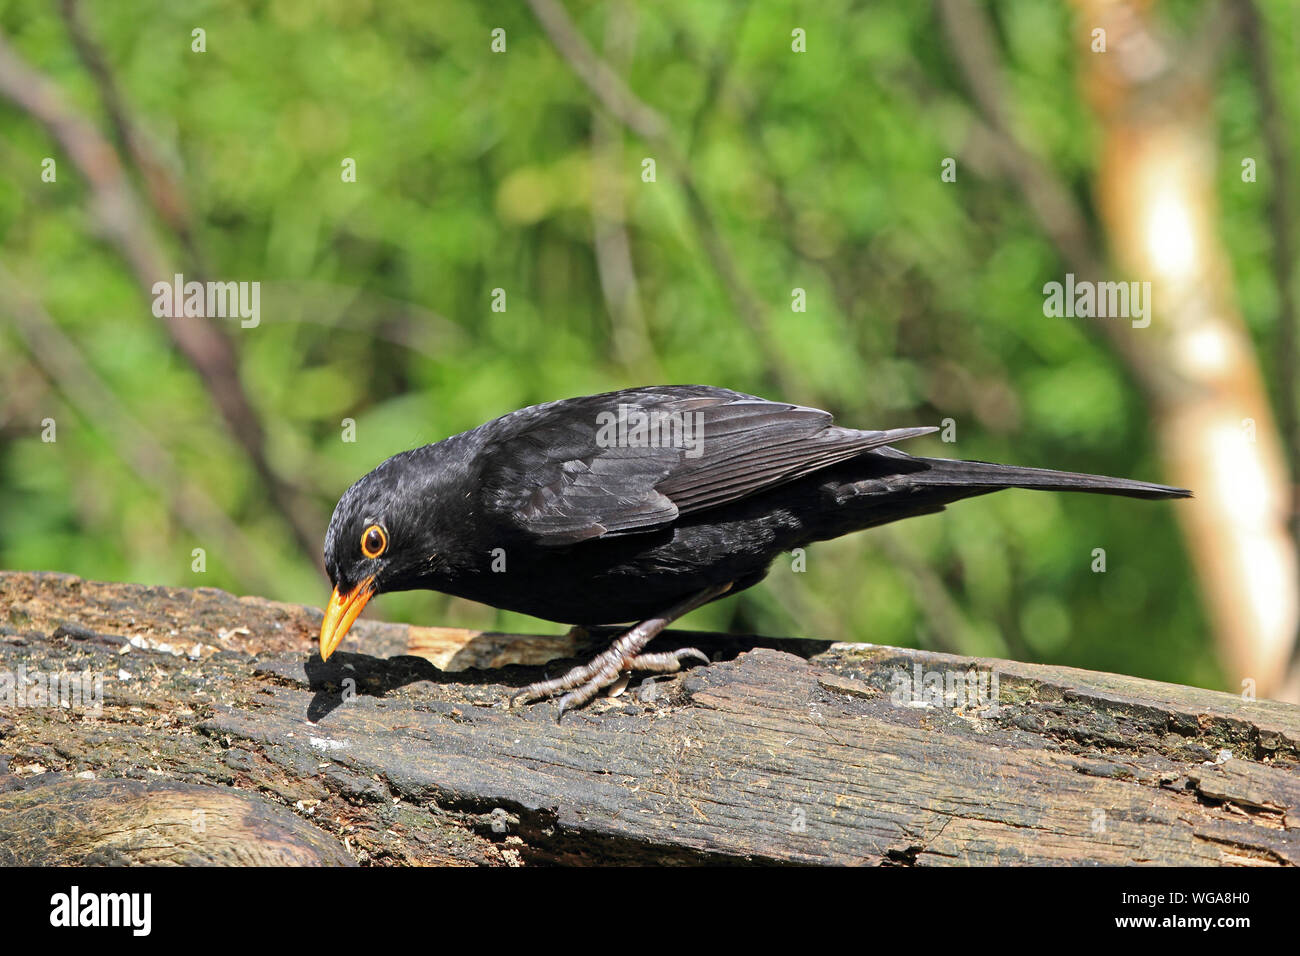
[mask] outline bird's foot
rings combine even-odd
[[[710,660],[703,652],[695,648],[683,648],[673,651],[648,654],[627,654],[616,644],[587,664],[576,667],[560,677],[534,683],[522,689],[510,698],[510,706],[521,700],[526,703],[564,693],[560,699],[557,720],[567,711],[585,705],[603,689],[618,682],[621,677],[635,671],[658,673],[671,673],[681,670],[683,660],[692,659],[707,664]]]
[[[603,688],[617,682],[624,673],[638,670],[666,673],[678,671],[684,659],[693,658],[708,664],[709,658],[696,648],[684,648],[676,651],[650,654],[641,654],[644,647],[670,623],[685,614],[730,590],[731,582],[710,587],[687,597],[658,615],[642,621],[624,633],[607,649],[587,664],[574,668],[561,677],[532,684],[513,695],[510,701],[511,707],[518,700],[531,701],[565,692],[560,700],[557,721],[565,711],[586,704]]]

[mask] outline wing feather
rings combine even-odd
[[[487,462],[482,475],[486,505],[540,544],[560,546],[602,536],[639,532],[667,525],[680,515],[716,507],[829,466],[877,447],[937,430],[928,427],[865,432],[834,426],[829,413],[703,385],[625,390],[527,408],[484,426]],[[654,445],[626,441],[610,442],[600,428],[619,414],[687,418],[696,432],[678,432],[676,441]],[[682,439],[693,434],[698,444]]]

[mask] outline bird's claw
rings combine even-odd
[[[683,660],[693,660],[708,664],[710,659],[698,648],[688,647],[673,651],[650,654],[614,655],[607,651],[586,664],[575,667],[560,677],[531,684],[512,695],[508,705],[513,708],[517,701],[530,702],[564,692],[559,701],[557,724],[565,712],[585,705],[603,689],[617,682],[622,674],[634,671],[645,671],[655,673],[671,673],[681,670]]]

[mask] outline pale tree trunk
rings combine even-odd
[[[1155,427],[1171,482],[1193,489],[1196,498],[1178,507],[1229,681],[1268,696],[1281,695],[1297,625],[1297,557],[1288,529],[1291,506],[1290,480],[1278,431],[1251,342],[1237,305],[1227,255],[1217,228],[1216,153],[1210,85],[1213,42],[1177,48],[1165,44],[1150,16],[1152,4],[1129,5],[1097,0],[1075,0],[1083,84],[1100,126],[1101,146],[1097,176],[1098,211],[1118,275],[1107,278],[1151,282],[1151,325],[1124,331],[1151,399]],[[1266,188],[1266,176],[1287,174],[1262,168],[1258,183],[1236,182],[1234,189]],[[1105,53],[1095,49],[1097,28],[1105,31]]]

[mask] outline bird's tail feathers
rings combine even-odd
[[[914,484],[927,487],[944,488],[967,488],[974,494],[1009,488],[1097,493],[1147,499],[1184,498],[1191,497],[1190,490],[1147,482],[1113,477],[974,461],[920,458],[929,468],[911,475]]]

